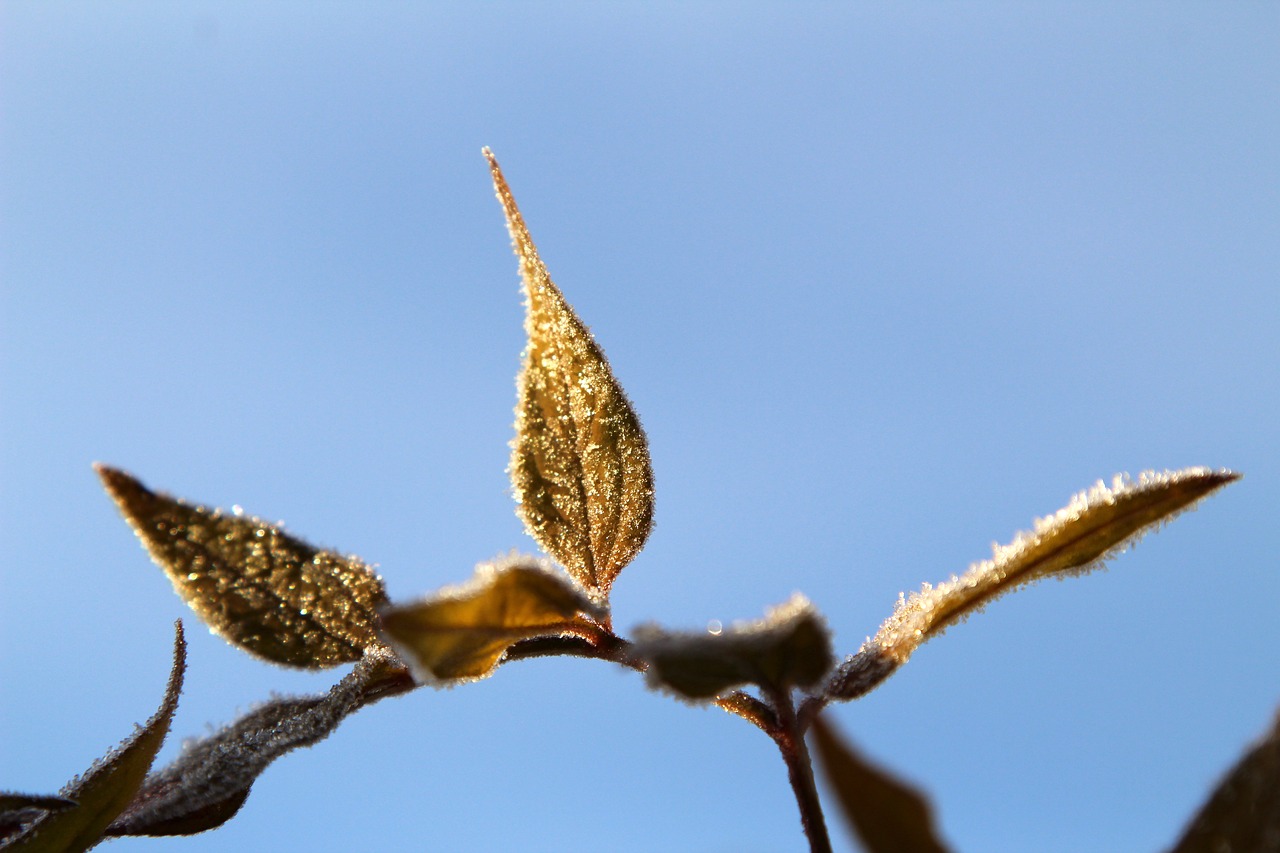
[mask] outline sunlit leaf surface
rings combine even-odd
[[[642,548],[652,526],[653,482],[646,437],[632,408],[597,344],[549,277],[494,156],[486,150],[497,194],[502,203],[518,260],[526,299],[526,329],[528,342],[519,379],[516,427],[510,471],[520,516],[533,538],[584,586],[605,595],[618,574]]]
[[[1171,853],[1239,853],[1280,850],[1280,715],[1277,715],[1265,736],[1247,752],[1219,784]]]
[[[644,626],[636,632],[635,655],[648,663],[647,679],[651,687],[666,690],[689,700],[710,700],[738,686],[752,684],[775,689],[811,686],[827,674],[833,662],[829,633],[811,604],[802,596],[796,595],[790,602],[770,610],[764,619],[735,625],[720,632],[670,633],[652,626]]]
[[[823,778],[833,793],[844,817],[869,853],[945,853],[947,848],[938,837],[930,807],[923,794],[884,769],[864,759],[819,715],[813,722],[811,730]]]
[[[358,660],[364,651],[379,643],[375,632],[377,608],[387,600],[381,579],[360,560],[317,549],[263,520],[193,505],[151,491],[127,473],[99,464],[96,469],[108,491],[157,564],[165,570],[178,593],[211,628],[228,640],[269,661],[307,668],[321,668]]]
[[[1146,473],[1134,481],[1120,475],[1109,487],[1101,483],[1075,497],[1070,504],[1053,515],[1036,521],[1033,531],[1020,533],[1010,545],[995,547],[993,558],[973,565],[964,575],[906,597],[869,643],[880,653],[901,664],[920,644],[1007,592],[1046,577],[1085,573],[1101,566],[1105,560],[1130,546],[1145,533],[1241,475],[1232,472],[1195,468],[1176,472]]]
[[[444,590],[421,602],[387,608],[383,615],[384,630],[395,646],[413,662],[424,681],[443,681],[480,678],[490,674],[510,647],[521,640],[551,636],[569,636],[589,634],[596,623],[586,621],[580,614],[600,615],[599,606],[565,576],[528,559],[519,557],[480,566],[473,581],[464,586]]]
[[[370,702],[369,685],[399,665],[387,649],[375,649],[362,659],[352,672],[325,694],[273,699],[211,735],[185,744],[182,753],[174,762],[147,777],[133,803],[106,829],[109,836],[160,836],[193,834],[215,828],[233,817],[247,799],[253,782],[275,760],[290,751],[316,743],[331,734],[347,716]]]
[[[133,800],[167,734],[181,692],[185,667],[185,642],[180,622],[176,626],[172,669],[161,706],[153,716],[117,747],[93,765],[86,773],[69,783],[60,793],[60,797],[75,802],[74,806],[44,813],[3,847],[4,851],[22,851],[26,853],[61,853],[86,850],[98,843],[107,827]]]

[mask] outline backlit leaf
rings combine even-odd
[[[948,849],[937,836],[931,809],[926,799],[918,790],[862,757],[820,715],[813,720],[811,729],[823,778],[835,795],[842,814],[869,853],[944,853]]]
[[[166,571],[177,592],[211,628],[226,639],[269,661],[307,668],[322,668],[358,660],[364,651],[377,645],[376,609],[387,600],[381,579],[361,561],[311,546],[261,519],[210,509],[151,492],[132,476],[104,465],[95,466],[102,481],[156,563]]]
[[[59,796],[75,802],[73,807],[46,812],[3,846],[3,850],[27,853],[62,853],[87,850],[100,842],[107,827],[134,799],[167,733],[178,702],[185,670],[185,643],[181,623],[176,624],[172,669],[163,701],[158,711],[140,728],[82,775],[65,786]]]
[[[1266,735],[1245,754],[1220,783],[1187,829],[1171,853],[1222,853],[1226,851],[1280,851],[1280,715],[1277,715]]]
[[[646,676],[650,687],[669,691],[682,698],[698,701],[711,700],[738,686],[752,684],[779,690],[794,686],[807,687],[817,683],[830,669],[833,661],[829,634],[821,619],[806,598],[796,595],[788,603],[771,609],[763,620],[737,624],[718,633],[704,632],[670,633],[653,626],[645,626],[637,630],[633,654],[649,664]]]
[[[904,599],[862,652],[903,663],[918,645],[1008,592],[1045,577],[1082,574],[1101,566],[1105,560],[1132,545],[1142,535],[1240,476],[1233,472],[1194,468],[1176,472],[1144,473],[1135,481],[1119,475],[1110,487],[1101,483],[1075,497],[1067,507],[1048,517],[1037,520],[1032,531],[1020,533],[1010,545],[994,547],[993,558],[973,565],[964,575],[934,587],[928,586]]]
[[[527,346],[518,383],[516,427],[510,471],[520,516],[531,536],[587,589],[606,595],[616,576],[642,548],[653,524],[653,481],[646,437],[632,408],[599,347],[550,278],[493,155],[485,149],[519,262],[526,301]]]
[[[45,795],[31,795],[13,792],[0,792],[0,848],[4,847],[3,842],[48,812],[64,810],[76,806],[75,802],[64,798]]]
[[[565,577],[528,558],[514,558],[479,566],[474,579],[464,586],[444,590],[419,603],[389,607],[383,611],[383,628],[394,644],[411,661],[424,681],[441,681],[482,678],[491,673],[506,652],[514,643],[536,637],[589,635],[599,628],[579,614],[603,615],[595,603]]]
[[[234,816],[247,799],[253,782],[275,759],[299,747],[310,746],[330,735],[348,715],[379,698],[369,692],[377,680],[404,668],[387,649],[373,649],[328,693],[303,697],[278,698],[264,704],[210,736],[184,744],[182,754],[169,765],[147,777],[133,803],[107,828],[107,836],[154,836],[187,835],[215,828]]]

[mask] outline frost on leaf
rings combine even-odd
[[[1223,779],[1188,827],[1171,853],[1219,853],[1223,851],[1263,851],[1280,849],[1280,713],[1264,737],[1248,751]]]
[[[0,845],[6,851],[22,851],[43,853],[86,850],[100,842],[107,827],[133,800],[168,732],[182,686],[185,669],[185,642],[181,623],[176,623],[172,669],[163,701],[155,714],[123,742],[59,792],[59,797],[73,802],[73,806],[43,811],[19,833]]]
[[[820,715],[814,719],[811,730],[824,780],[834,793],[842,814],[869,853],[944,853],[948,849],[938,837],[929,803],[923,794],[884,769],[864,759]]]
[[[529,558],[515,557],[478,566],[474,580],[460,587],[446,589],[419,603],[389,607],[383,611],[383,627],[395,647],[416,664],[415,670],[425,682],[477,679],[490,674],[510,647],[520,641],[539,637],[594,636],[600,629],[595,619],[605,614],[583,590],[575,587],[567,577]]]
[[[213,829],[233,817],[245,801],[255,780],[277,758],[299,747],[310,746],[330,735],[348,715],[378,698],[371,689],[400,665],[387,649],[373,649],[348,675],[326,693],[302,697],[278,698],[264,704],[208,737],[187,742],[177,760],[147,777],[133,802],[107,829],[108,836],[156,836],[187,835]]]
[[[263,520],[197,506],[150,491],[131,475],[100,464],[96,468],[104,485],[155,561],[165,570],[178,593],[216,633],[254,654],[273,662],[308,668],[324,668],[358,660],[363,652],[379,644],[375,631],[377,607],[387,601],[381,579],[360,560],[315,548]]]
[[[531,536],[585,587],[605,596],[617,575],[643,547],[652,526],[653,482],[646,437],[632,408],[599,347],[549,276],[493,155],[486,149],[497,195],[502,203],[518,260],[526,299],[527,344],[519,377],[516,427],[510,470],[519,514]]]
[[[928,586],[900,601],[894,613],[859,653],[840,667],[826,691],[829,697],[847,699],[866,691],[867,674],[883,677],[903,662],[922,643],[1009,591],[1046,577],[1083,574],[1101,566],[1108,559],[1133,544],[1141,536],[1240,476],[1233,472],[1194,468],[1176,472],[1146,473],[1134,480],[1118,475],[1109,487],[1100,482],[1054,515],[1037,520],[1032,531],[1020,533],[1009,546],[995,546],[992,559],[975,564],[966,573],[937,586]],[[861,680],[851,677],[855,668],[861,672]],[[862,685],[858,691],[851,688],[855,681]]]
[[[754,684],[773,690],[812,686],[828,673],[833,661],[829,634],[821,619],[808,600],[797,594],[787,603],[771,609],[762,620],[738,624],[717,634],[708,632],[668,633],[654,626],[644,626],[637,630],[634,655],[648,664],[646,677],[650,687],[668,691],[682,698],[697,701],[712,700],[741,685]]]

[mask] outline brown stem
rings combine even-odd
[[[777,716],[778,724],[775,739],[787,767],[789,780],[799,807],[803,830],[809,841],[811,853],[831,853],[832,849],[813,773],[811,760],[791,694],[784,690],[768,691]]]

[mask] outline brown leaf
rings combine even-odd
[[[100,464],[95,466],[106,488],[155,561],[168,575],[177,592],[210,627],[229,641],[269,661],[305,668],[324,668],[358,660],[364,651],[376,646],[376,608],[387,601],[381,579],[360,560],[317,549],[262,520],[193,505],[151,491],[124,472]]]
[[[886,770],[864,759],[820,715],[813,720],[812,733],[824,781],[835,794],[843,816],[869,853],[945,853],[947,847],[938,837],[930,807],[924,795]]]
[[[1192,821],[1171,853],[1224,853],[1280,850],[1280,714],[1276,715],[1270,729],[1260,741],[1253,746],[1227,774]]]
[[[510,469],[519,514],[531,536],[586,588],[606,596],[615,578],[642,548],[652,527],[653,480],[646,438],[638,419],[597,344],[552,281],[536,249],[495,158],[485,149],[519,262],[526,300],[527,345],[519,378],[515,436]]]
[[[348,715],[379,698],[369,692],[374,683],[402,665],[385,649],[374,649],[342,680],[325,694],[274,699],[210,736],[185,744],[181,755],[165,768],[148,776],[134,801],[107,829],[107,836],[162,836],[194,834],[218,827],[235,815],[246,800],[257,777],[279,757],[299,747],[309,746],[329,736]]]
[[[443,590],[420,603],[389,607],[383,611],[383,627],[393,644],[412,660],[424,681],[445,681],[482,678],[490,674],[513,644],[534,637],[591,635],[599,630],[595,622],[587,622],[580,614],[603,615],[597,604],[564,577],[527,558],[518,557],[478,566],[475,578],[464,586]]]
[[[74,807],[45,812],[5,845],[4,850],[28,853],[61,853],[86,850],[100,842],[107,827],[133,800],[167,734],[180,695],[185,669],[185,642],[180,621],[175,627],[173,663],[164,698],[158,711],[128,738],[60,792],[60,797],[74,801]]]
[[[1075,497],[1069,505],[1052,516],[1037,520],[1033,531],[1020,533],[1009,546],[995,546],[993,558],[974,565],[963,575],[900,600],[896,610],[863,650],[902,664],[919,645],[1006,593],[1042,578],[1086,573],[1101,566],[1108,558],[1126,549],[1146,533],[1225,485],[1239,479],[1239,473],[1193,468],[1176,472],[1144,473],[1135,481],[1119,475],[1108,488],[1100,481],[1094,488]]]
[[[763,620],[738,624],[717,634],[708,632],[670,633],[653,626],[644,626],[637,631],[633,654],[649,664],[646,676],[650,687],[667,690],[682,698],[697,701],[711,700],[740,685],[753,684],[780,690],[795,686],[806,687],[815,684],[829,671],[833,661],[828,631],[812,605],[802,596],[796,595],[788,603],[771,609]]]

